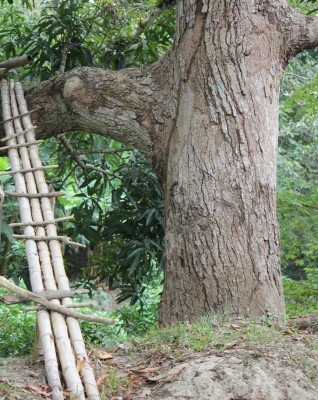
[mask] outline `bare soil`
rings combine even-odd
[[[221,349],[214,348],[204,352],[193,353],[181,348],[176,353],[176,345],[170,344],[170,351],[154,348],[136,350],[129,345],[114,349],[90,349],[90,359],[94,364],[102,399],[131,400],[149,399],[154,400],[190,399],[205,400],[211,399],[216,400],[318,400],[318,335],[309,331],[297,332],[287,331],[284,347],[275,347],[264,344],[253,346],[242,343],[237,344],[231,343]],[[45,379],[43,361],[28,357],[0,359],[0,400],[34,400],[53,399]],[[69,398],[69,394],[65,391],[65,399]]]

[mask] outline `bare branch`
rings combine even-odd
[[[11,283],[6,279],[4,277],[0,277],[0,286],[5,288],[18,295],[30,301],[33,301],[43,306],[47,309],[58,312],[65,315],[65,316],[69,316],[74,318],[88,321],[92,322],[96,322],[108,324],[114,324],[115,321],[107,318],[98,317],[90,316],[92,315],[81,314],[74,311],[65,307],[51,302],[39,295],[21,288]]]
[[[113,154],[122,153],[126,151],[132,151],[132,148],[122,148],[120,149],[103,149],[105,150],[100,149],[96,149],[88,150],[84,149],[80,150],[75,150],[75,154],[79,155],[90,154]]]
[[[58,134],[58,139],[62,142],[64,146],[69,153],[72,158],[76,163],[76,164],[84,170],[92,170],[98,172],[102,174],[108,179],[115,176],[115,175],[110,172],[97,167],[95,167],[91,165],[86,165],[81,159],[64,134],[60,134],[59,136]]]
[[[138,30],[132,35],[132,39],[137,38],[151,25],[153,21],[157,18],[168,8],[176,4],[176,0],[162,0],[164,1],[160,1],[155,10],[154,9],[148,17],[148,18],[141,22],[139,22]]]

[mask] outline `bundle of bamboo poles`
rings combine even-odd
[[[46,167],[43,166],[38,153],[38,143],[35,139],[35,128],[32,124],[21,84],[12,82],[9,88],[5,79],[1,79],[1,94],[3,114],[6,137],[1,140],[6,142],[10,162],[19,204],[21,221],[20,225],[23,229],[23,234],[20,238],[25,240],[26,253],[29,269],[32,291],[36,293],[46,290],[69,290],[69,282],[65,272],[61,248],[61,237],[57,236],[56,222],[50,200],[49,189],[45,179],[44,171]],[[60,367],[67,387],[75,398],[82,400],[96,400],[100,399],[94,374],[87,355],[78,320],[69,316],[65,317],[58,312],[41,309],[37,311],[37,327],[44,356],[47,379],[55,399],[64,399],[63,390],[59,372]],[[69,307],[72,301],[70,297],[62,299],[62,305]],[[53,299],[52,303],[61,304],[59,299]],[[80,361],[81,368],[76,368]]]

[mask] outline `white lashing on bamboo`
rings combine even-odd
[[[2,78],[1,85],[1,90],[4,125],[7,139],[8,153],[16,189],[16,193],[20,209],[21,221],[26,248],[26,252],[29,268],[32,291],[37,292],[45,290],[69,290],[69,283],[65,273],[64,264],[61,248],[61,239],[65,237],[58,236],[53,212],[50,199],[47,195],[49,191],[45,178],[43,166],[38,154],[38,145],[35,138],[34,128],[31,122],[30,115],[33,111],[28,111],[22,88],[19,83],[11,82],[9,92],[7,82]],[[37,314],[39,333],[43,349],[48,382],[56,399],[64,398],[58,370],[58,359],[60,364],[66,385],[77,399],[99,400],[100,398],[92,368],[89,363],[78,320],[72,317],[66,318],[56,311],[39,310]],[[77,369],[77,360],[86,360],[80,374]],[[71,298],[63,298],[62,304],[69,307],[72,303]],[[60,304],[60,300],[51,300],[55,304]]]

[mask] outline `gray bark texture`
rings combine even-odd
[[[164,324],[182,320],[194,321],[207,314],[224,313],[231,315],[258,315],[266,313],[285,314],[280,271],[279,242],[279,230],[276,217],[276,162],[278,127],[278,106],[279,88],[285,65],[292,56],[304,49],[318,45],[318,23],[316,19],[299,14],[289,7],[285,0],[179,0],[177,4],[177,34],[171,50],[162,60],[146,68],[122,70],[118,72],[89,68],[79,68],[42,83],[28,92],[29,108],[40,107],[33,116],[42,138],[77,129],[85,130],[112,137],[148,153],[152,158],[164,187],[165,197],[165,279],[160,318]]]

